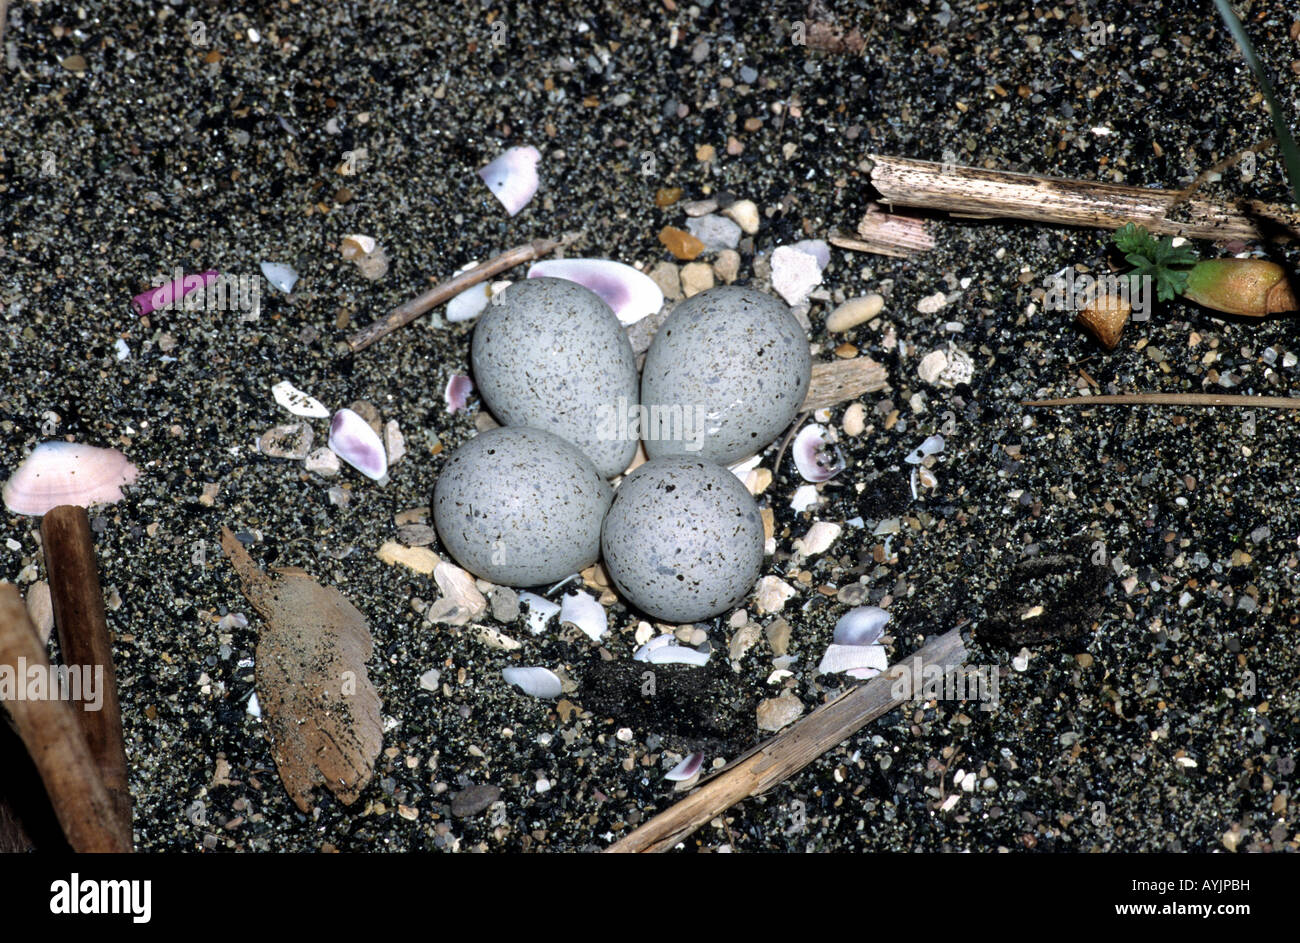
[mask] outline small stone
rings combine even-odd
[[[738,278],[741,259],[740,254],[732,249],[725,249],[718,254],[713,266],[715,275],[725,284],[731,284]]]
[[[500,798],[501,790],[498,786],[483,784],[468,787],[459,792],[452,798],[451,807],[452,814],[459,819],[478,814],[492,806]]]
[[[804,302],[812,291],[822,281],[822,268],[814,256],[790,246],[779,246],[771,255],[771,277],[773,289],[784,298],[789,305],[796,306]]]
[[[744,145],[740,140],[733,136],[728,136],[726,147],[727,154],[733,156],[737,156],[743,153],[744,149]]]
[[[328,478],[336,477],[340,473],[341,467],[340,460],[335,452],[327,448],[319,448],[307,455],[304,461],[304,466],[307,471]]]
[[[843,428],[846,434],[855,437],[861,435],[865,429],[865,408],[861,402],[854,402],[846,409],[843,418]]]
[[[434,691],[438,691],[441,674],[438,669],[430,669],[422,674],[419,679],[420,686],[423,690]]]
[[[792,632],[792,627],[785,619],[778,617],[768,624],[763,631],[774,655],[780,657],[787,653]]]
[[[87,62],[85,58],[79,54],[75,54],[65,58],[61,62],[62,67],[72,72],[79,73],[86,71],[87,67]]]
[[[695,158],[701,162],[710,162],[716,158],[716,148],[711,144],[703,144],[696,148]]]
[[[441,561],[436,554],[424,547],[408,547],[393,541],[385,541],[376,552],[381,561],[390,565],[402,565],[423,575],[432,574]]]
[[[400,526],[397,533],[399,541],[411,547],[423,547],[433,543],[436,538],[436,533],[433,527],[422,523],[416,523]]]
[[[779,612],[784,606],[787,600],[795,595],[795,590],[787,583],[775,576],[766,576],[759,580],[755,596],[757,611],[761,613],[772,613]]]
[[[728,654],[731,661],[736,662],[740,661],[744,656],[759,640],[761,636],[761,629],[756,623],[747,623],[734,633],[729,644]]]
[[[942,292],[937,292],[934,294],[926,297],[917,302],[916,307],[917,311],[924,314],[931,314],[935,313],[944,307],[947,303],[947,296]]]
[[[738,245],[741,235],[741,229],[734,221],[715,214],[709,214],[687,220],[687,228],[690,233],[702,242],[707,251],[716,251],[726,249],[733,249]]]
[[[383,422],[382,417],[377,408],[367,401],[355,401],[347,407],[366,421],[378,436],[383,437]]]
[[[884,300],[880,294],[871,293],[860,297],[852,299],[837,307],[826,319],[826,329],[833,333],[846,331],[860,324],[867,322],[879,315],[883,308]]]
[[[499,586],[493,588],[488,595],[493,619],[502,623],[512,623],[520,614],[520,604],[517,592],[507,587]]]
[[[681,278],[683,293],[688,298],[714,287],[714,275],[712,266],[704,262],[693,262],[684,266],[681,271]]]
[[[397,420],[388,420],[384,427],[384,441],[390,467],[399,461],[406,453],[405,441]]]
[[[665,226],[659,233],[658,239],[676,259],[688,261],[696,258],[704,251],[705,246],[699,239],[687,232],[673,227]]]
[[[664,295],[667,300],[681,300],[682,293],[679,267],[673,263],[664,261],[657,264],[649,271],[648,275]]]
[[[796,720],[804,711],[804,704],[791,693],[787,692],[779,697],[764,700],[759,703],[757,710],[757,721],[760,729],[774,732],[780,730]]]
[[[753,201],[745,199],[735,201],[722,212],[739,225],[743,232],[749,235],[755,235],[758,231],[760,222],[758,209]]]
[[[681,188],[673,187],[675,188],[661,188],[656,191],[654,201],[656,206],[660,208],[665,208],[674,204],[680,200],[683,193]]]
[[[705,200],[692,201],[682,205],[682,209],[688,217],[700,217],[716,211],[719,205],[717,201],[713,199],[703,199]]]
[[[925,356],[918,365],[918,374],[922,381],[928,384],[935,385],[948,366],[948,359],[946,353],[942,350],[935,350]]]
[[[295,423],[274,426],[262,434],[258,441],[259,452],[270,457],[300,460],[306,457],[310,451],[315,436],[312,429],[307,423]]]

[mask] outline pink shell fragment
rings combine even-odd
[[[831,479],[844,470],[845,462],[837,447],[828,442],[821,426],[814,424],[809,424],[796,437],[792,449],[794,460],[800,474],[808,482],[823,482]]]
[[[139,470],[118,450],[60,441],[38,444],[3,487],[3,502],[11,512],[30,515],[42,515],[60,505],[90,506],[117,502],[124,497],[120,486],[135,483]]]
[[[699,774],[703,764],[704,756],[703,752],[695,752],[688,755],[663,777],[668,781],[679,782],[690,780]]]
[[[372,480],[382,479],[387,473],[387,457],[380,437],[364,418],[352,410],[344,408],[337,411],[332,419],[327,446],[341,459]]]
[[[665,301],[662,292],[650,277],[628,265],[613,260],[579,258],[546,260],[535,263],[526,274],[528,278],[553,277],[577,282],[600,296],[614,312],[622,324],[629,325],[658,312]]]
[[[492,192],[504,206],[509,216],[513,217],[531,200],[538,188],[537,165],[541,157],[540,152],[533,146],[512,147],[479,170],[478,174]]]
[[[461,375],[453,375],[448,381],[445,391],[445,397],[448,413],[453,414],[466,407],[469,395],[474,391],[474,384],[469,377]]]
[[[153,288],[132,298],[132,306],[138,315],[144,315],[157,310],[166,310],[178,307],[184,297],[212,283],[219,275],[218,270],[210,270],[200,274],[180,275],[168,284]]]

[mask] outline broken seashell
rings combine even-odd
[[[469,396],[474,389],[474,384],[469,377],[461,375],[453,375],[448,381],[444,394],[448,413],[453,414],[466,407]]]
[[[335,413],[331,423],[328,441],[329,448],[344,461],[360,472],[373,480],[383,479],[387,472],[387,457],[380,437],[365,419],[351,409],[344,408]]]
[[[841,525],[828,522],[818,521],[813,524],[805,536],[794,541],[794,548],[805,557],[810,557],[825,552],[838,537],[842,531]]]
[[[795,439],[792,450],[796,466],[804,480],[811,482],[823,482],[831,479],[844,470],[845,461],[838,448],[827,439],[824,429],[820,425],[810,424],[802,429]]]
[[[298,279],[298,275],[292,267],[286,264],[263,261],[259,264],[262,272],[272,286],[287,294],[291,292]]]
[[[461,292],[448,301],[445,309],[444,316],[449,323],[458,323],[470,320],[479,316],[486,308],[491,298],[492,293],[491,286],[484,284],[478,284],[470,287]]]
[[[564,595],[560,618],[562,624],[573,624],[594,641],[599,642],[607,630],[608,622],[605,610],[594,597],[581,591]]]
[[[310,418],[327,418],[330,414],[328,408],[314,398],[298,389],[288,381],[281,381],[272,386],[272,393],[277,403],[285,409],[295,415]]]
[[[891,615],[884,609],[874,606],[855,607],[845,613],[837,622],[832,640],[834,644],[865,646],[875,644],[883,634],[885,626],[891,620]]]
[[[530,696],[547,699],[559,698],[563,692],[563,685],[560,678],[553,672],[546,668],[538,666],[512,667],[503,669],[502,673],[504,680]]]
[[[667,773],[663,778],[668,781],[679,782],[690,780],[698,775],[703,765],[704,757],[703,752],[694,752],[686,756]]]
[[[344,259],[354,260],[362,256],[370,255],[375,251],[377,244],[373,238],[365,235],[348,235],[343,238],[341,245],[341,254]]]
[[[60,505],[90,506],[116,502],[124,497],[120,486],[135,483],[139,470],[118,450],[60,441],[38,444],[2,488],[5,507],[16,514],[41,515]]]
[[[820,497],[814,485],[808,484],[797,488],[790,503],[791,508],[798,513],[805,511],[817,505],[820,501]]]
[[[944,450],[946,440],[940,435],[936,434],[928,437],[914,450],[904,458],[907,463],[916,465],[921,463],[927,456],[940,453]]]
[[[528,271],[527,278],[549,277],[560,278],[578,283],[594,292],[606,302],[625,327],[658,312],[663,306],[664,296],[657,284],[647,275],[626,264],[609,259],[575,258],[544,260],[533,264]]]
[[[539,595],[525,591],[518,594],[520,603],[527,603],[529,607],[527,619],[529,629],[535,634],[540,634],[544,632],[550,619],[561,612],[561,606]]]
[[[842,673],[857,669],[871,669],[878,672],[888,667],[887,656],[883,645],[854,645],[830,644],[817,669],[818,674]]]
[[[533,146],[523,146],[509,149],[479,170],[478,174],[491,191],[503,205],[509,216],[513,217],[530,201],[538,188],[537,165],[541,158],[540,152]]]

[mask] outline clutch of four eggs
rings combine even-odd
[[[471,365],[482,400],[503,427],[479,434],[449,456],[435,487],[432,513],[443,544],[460,565],[491,583],[533,587],[563,579],[604,557],[605,569],[627,601],[662,621],[690,622],[718,614],[744,599],[760,572],[764,534],[757,503],[727,466],[753,455],[777,438],[799,412],[810,382],[811,360],[804,331],[783,301],[751,288],[725,285],[680,302],[654,336],[640,376],[626,330],[603,299],[577,282],[545,277],[515,282],[490,304],[473,330]],[[649,458],[614,489],[607,482],[631,465],[640,439]]]

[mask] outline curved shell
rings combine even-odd
[[[4,505],[12,512],[30,515],[42,515],[60,505],[90,506],[119,501],[124,497],[120,486],[135,483],[139,470],[118,450],[56,440],[37,445],[2,488]]]

